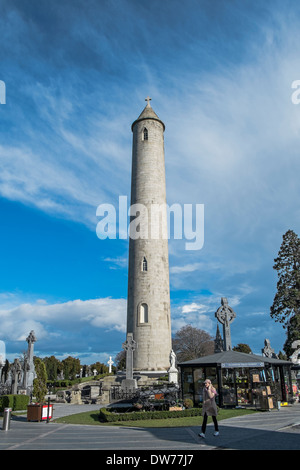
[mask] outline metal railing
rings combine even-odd
[[[155,385],[138,388],[134,390],[125,388],[121,388],[118,384],[111,387],[111,396],[110,394],[111,401],[130,401],[130,402],[143,405],[144,409],[150,403],[156,401],[160,401],[165,404],[169,406],[176,404],[180,397],[180,391],[179,386],[173,384],[161,385],[163,386]]]

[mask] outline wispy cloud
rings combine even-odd
[[[110,269],[124,268],[127,267],[128,262],[128,258],[126,257],[119,257],[115,258],[105,258],[104,261],[110,263]]]

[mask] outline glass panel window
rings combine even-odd
[[[183,389],[183,398],[189,398],[193,400],[194,400],[194,388],[193,373],[192,368],[184,368],[183,371],[182,375]]]
[[[236,395],[235,380],[235,376],[234,369],[231,369],[226,368],[222,369],[222,387],[223,405],[231,406],[235,406],[236,404]]]
[[[146,303],[142,303],[140,306],[140,314],[139,323],[141,324],[148,323],[148,305]]]
[[[195,398],[195,404],[197,405],[203,401],[203,397],[204,377],[204,369],[201,367],[194,370],[194,378]]]

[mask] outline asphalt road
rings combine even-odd
[[[173,464],[180,466],[189,466],[189,461],[183,459],[179,462],[179,455],[187,454],[193,456],[194,461],[201,458],[201,451],[210,450],[300,450],[300,403],[281,409],[238,417],[219,421],[220,434],[217,438],[213,436],[213,426],[208,424],[205,439],[199,438],[201,419],[199,419],[199,427],[169,428],[130,428],[114,426],[105,427],[94,425],[74,425],[49,422],[27,422],[26,416],[12,417],[9,430],[4,431],[0,421],[0,450],[102,450],[99,459],[120,458],[124,455],[141,455],[145,458],[139,462],[131,462],[133,467],[141,466],[142,462],[151,457],[152,461],[147,463],[160,464],[154,461],[159,453],[175,456]],[[53,414],[54,418],[93,409],[98,410],[100,405],[71,405],[55,404]],[[124,462],[108,462],[104,463],[126,463]]]

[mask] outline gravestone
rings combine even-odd
[[[275,353],[273,348],[271,346],[270,341],[269,339],[265,339],[264,343],[265,345],[262,351],[263,356],[270,358],[274,358],[278,359],[278,357]]]
[[[113,372],[112,371],[112,365],[115,363],[112,361],[112,357],[110,355],[109,361],[107,363],[109,366],[109,373]]]
[[[17,394],[18,390],[18,386],[20,381],[20,375],[22,371],[22,368],[19,359],[15,359],[14,362],[11,367],[12,377],[12,382],[11,393],[13,394]]]
[[[232,350],[231,339],[230,325],[235,318],[236,316],[235,312],[233,310],[228,304],[227,298],[221,298],[221,307],[219,307],[215,314],[215,315],[218,320],[223,326],[223,346],[225,351]]]
[[[137,348],[137,344],[133,339],[133,334],[128,332],[126,342],[124,342],[122,346],[123,348],[126,352],[126,379],[123,379],[121,386],[122,389],[133,390],[137,389],[137,383],[136,379],[133,378],[133,353]]]
[[[34,332],[32,329],[29,334],[26,340],[28,343],[28,347],[27,352],[24,363],[23,388],[26,389],[29,394],[32,392],[33,385],[33,381],[36,377],[35,369],[34,364],[33,358],[34,356],[34,344],[37,340]]]

